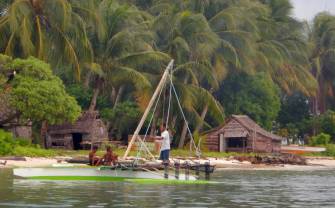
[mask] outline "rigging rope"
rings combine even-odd
[[[182,115],[182,116],[187,128],[187,130],[190,136],[190,151],[192,151],[192,144],[194,148],[198,157],[200,157],[201,153],[199,148],[200,144],[200,140],[198,145],[197,146],[195,142],[187,121],[179,100],[172,78],[172,70],[170,69],[168,76],[170,81],[169,92],[169,96],[167,113],[166,124],[166,129],[168,126],[169,118],[171,106],[172,92],[173,92],[176,98],[178,106]],[[162,87],[160,91],[153,110],[152,115],[149,121],[143,140],[141,140],[140,148],[138,149],[134,164],[138,161],[144,146],[146,147],[145,143],[144,143],[146,139],[154,117],[159,101],[163,91],[164,88],[165,90],[167,81],[163,87]],[[164,97],[164,101],[163,105],[165,106],[165,95]],[[163,110],[163,117],[165,113],[165,110]],[[147,148],[145,149],[150,152]]]
[[[193,136],[191,132],[187,121],[184,113],[181,106],[180,102],[178,98],[178,95],[174,86],[173,83],[171,73],[169,77],[170,79],[170,83],[172,87],[172,89],[176,97],[177,103],[181,112],[183,118],[187,128],[187,130],[190,136],[190,141],[191,139],[190,144],[191,142],[190,146],[190,150],[192,150],[191,147],[192,143],[196,151],[196,154],[199,158],[201,154],[201,153],[199,149],[195,143]]]
[[[166,122],[166,128],[168,128],[169,117],[170,113],[171,104],[172,94],[172,86],[170,82],[169,90],[169,94],[168,107]],[[171,74],[172,69],[169,74],[169,76],[172,80],[171,76],[172,78],[172,72]]]

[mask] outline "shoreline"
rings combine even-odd
[[[234,160],[227,158],[211,158],[196,160],[192,160],[196,162],[204,163],[209,161],[211,165],[215,165],[216,171],[231,170],[290,170],[295,171],[316,170],[331,169],[335,169],[335,159],[331,158],[323,157],[306,157],[307,165],[278,164],[274,165],[264,164],[253,164],[248,161],[242,161]],[[65,164],[70,164],[72,163],[63,162],[67,159],[72,157],[56,157],[52,158],[38,157],[24,157],[16,158],[16,160],[10,160],[14,158],[0,158],[0,168],[6,168],[29,167],[50,167],[54,164],[60,163]],[[181,163],[186,160],[178,159]],[[172,163],[175,158],[171,158]],[[4,161],[7,161],[4,166]]]

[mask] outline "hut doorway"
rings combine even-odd
[[[73,142],[73,149],[76,150],[80,150],[82,149],[81,145],[82,139],[82,134],[80,133],[74,133],[72,134]]]
[[[244,152],[247,145],[247,142],[245,137],[235,137],[233,138],[227,138],[227,148],[235,151],[242,151]]]

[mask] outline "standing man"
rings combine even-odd
[[[169,163],[169,159],[170,145],[170,135],[167,128],[165,122],[160,128],[162,140],[161,147],[160,156],[160,160],[164,161],[162,162],[165,163]]]

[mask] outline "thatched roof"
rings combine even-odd
[[[274,140],[281,141],[283,138],[277,135],[271,133],[265,130],[261,127],[254,121],[251,119],[246,115],[232,115],[224,124],[218,127],[204,133],[205,134],[209,134],[213,132],[217,131],[223,128],[233,120],[234,120],[244,127],[245,128],[231,129],[226,129],[224,132],[224,137],[244,137],[251,134],[252,133],[257,133]]]
[[[97,111],[89,112],[87,111],[82,114],[75,123],[71,124],[72,123],[66,123],[59,125],[50,125],[48,128],[48,133],[51,134],[63,134],[80,133],[87,134],[91,132],[93,122],[97,119],[98,113]]]
[[[276,140],[280,140],[280,142],[283,138],[277,135],[273,134],[272,133],[265,130],[261,127],[255,122],[246,115],[233,115],[232,118],[236,119],[238,122],[250,131],[254,132],[254,131],[265,136]]]

